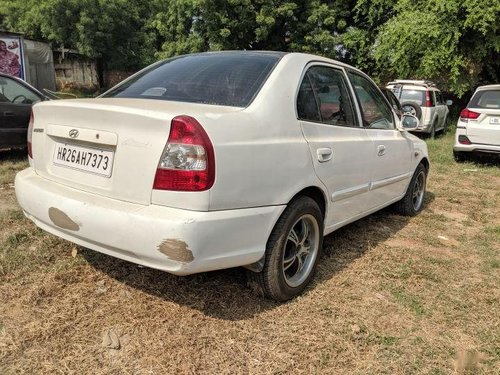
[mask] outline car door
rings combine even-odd
[[[297,99],[297,114],[304,136],[308,143],[315,171],[317,175],[327,188],[331,205],[326,219],[325,230],[328,232],[371,208],[372,204],[369,196],[370,176],[370,161],[373,156],[373,145],[365,130],[361,127],[353,105],[353,99],[349,89],[347,78],[343,69],[328,65],[317,64],[308,66],[302,79]]]
[[[439,128],[443,128],[445,124],[444,125],[446,114],[446,112],[447,108],[442,95],[440,91],[434,91],[436,99],[436,109],[438,117],[438,122],[437,127]]]
[[[13,147],[26,145],[26,134],[30,116],[31,108],[33,104],[42,100],[40,96],[16,80],[10,77],[0,76],[0,134],[1,132],[0,143],[0,147]]]
[[[371,156],[372,164],[370,189],[372,193],[371,198],[376,206],[382,206],[400,198],[404,193],[411,177],[412,155],[413,142],[409,138],[408,133],[399,131],[396,127],[396,118],[387,100],[373,82],[360,73],[348,70],[348,75],[357,97],[363,121],[363,126],[366,130],[369,138],[373,142]]]

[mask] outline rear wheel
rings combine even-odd
[[[409,216],[414,216],[420,212],[423,206],[424,199],[426,187],[427,171],[425,167],[421,164],[419,164],[416,169],[406,193],[404,197],[398,202],[395,205],[396,210],[402,215]]]
[[[316,269],[322,247],[323,235],[323,217],[318,205],[313,199],[303,196],[291,202],[277,222],[269,238],[266,248],[264,269],[259,273],[251,273],[250,277],[256,282],[260,290],[265,296],[278,301],[285,301],[299,295],[306,287],[312,278]]]
[[[435,137],[436,133],[436,129],[437,121],[434,121],[434,123],[432,125],[430,133],[430,136],[433,140]]]

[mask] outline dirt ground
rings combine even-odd
[[[13,186],[14,173],[27,165],[21,152],[0,152],[0,374],[133,374],[200,373],[289,374],[498,374],[500,366],[499,260],[500,240],[500,167],[482,162],[456,164],[451,157],[452,134],[428,141],[432,163],[425,209],[415,218],[401,217],[386,209],[339,230],[325,239],[324,253],[315,279],[304,295],[282,305],[254,295],[247,287],[245,273],[237,269],[180,277],[141,267],[75,246],[39,230],[23,216],[15,201]]]

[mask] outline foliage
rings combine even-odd
[[[150,63],[155,59],[199,51],[237,49],[296,51],[318,54],[348,62],[383,81],[396,78],[422,78],[436,80],[443,87],[459,95],[483,82],[498,81],[500,44],[497,19],[500,15],[500,2],[488,0],[208,0],[153,0],[144,2],[137,0],[3,0],[0,6],[0,28],[23,33],[31,38],[47,40],[57,47],[62,46],[76,49],[89,57],[102,57],[109,67],[124,69],[137,69]]]
[[[460,95],[482,81],[498,81],[500,49],[500,40],[497,21],[500,15],[500,2],[487,0],[439,0],[431,1],[399,0],[395,7],[397,14],[383,25],[375,43],[374,56],[378,64],[378,70],[383,76],[422,78],[435,80],[442,86]]]

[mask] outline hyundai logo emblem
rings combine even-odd
[[[79,131],[76,129],[71,129],[69,132],[69,137],[73,138],[77,138],[79,134]]]

